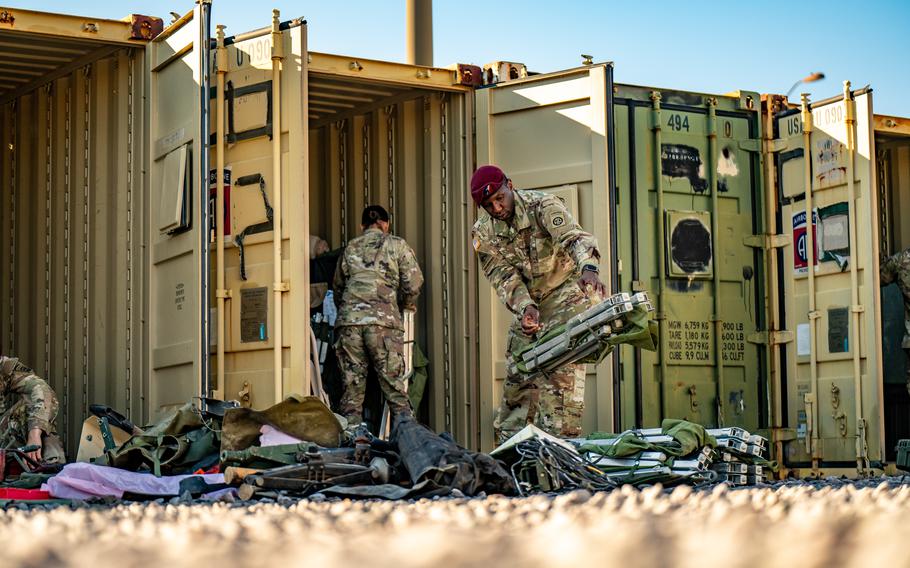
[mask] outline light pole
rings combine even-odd
[[[825,78],[825,74],[821,72],[814,72],[809,75],[795,82],[791,88],[787,91],[786,95],[787,99],[791,93],[802,83],[808,83],[815,82],[821,80]]]

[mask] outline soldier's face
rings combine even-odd
[[[483,207],[491,217],[503,221],[507,221],[511,219],[514,213],[514,194],[512,188],[512,184],[510,180],[506,180],[498,191],[486,198],[482,203]]]

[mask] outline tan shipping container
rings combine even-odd
[[[0,338],[1,352],[17,356],[48,380],[60,396],[61,412],[57,425],[71,452],[88,404],[101,401],[122,409],[139,422],[147,417],[145,400],[148,389],[145,342],[147,310],[145,287],[147,185],[143,174],[147,115],[144,110],[146,40],[136,31],[141,22],[154,25],[156,21],[134,16],[133,22],[91,19],[0,9],[0,140],[0,220],[0,267],[0,310],[4,315]]]

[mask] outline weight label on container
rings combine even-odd
[[[830,353],[845,353],[849,351],[849,313],[848,308],[844,307],[838,308],[828,308],[828,349]]]
[[[184,283],[177,283],[175,286],[175,296],[174,303],[177,311],[182,311],[186,301],[186,292]]]
[[[740,363],[744,361],[745,351],[745,325],[741,322],[724,322],[722,326],[722,350],[724,363]]]
[[[267,342],[268,292],[268,287],[259,287],[257,288],[240,289],[241,299],[240,313],[241,323],[241,342]]]
[[[707,321],[695,320],[668,320],[668,348],[667,352],[668,362],[678,364],[712,364],[711,348],[712,342],[711,324]]]

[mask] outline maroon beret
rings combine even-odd
[[[471,180],[471,196],[476,204],[480,205],[485,198],[495,193],[506,180],[506,176],[502,170],[496,166],[492,165],[485,165],[478,168],[474,173]]]

